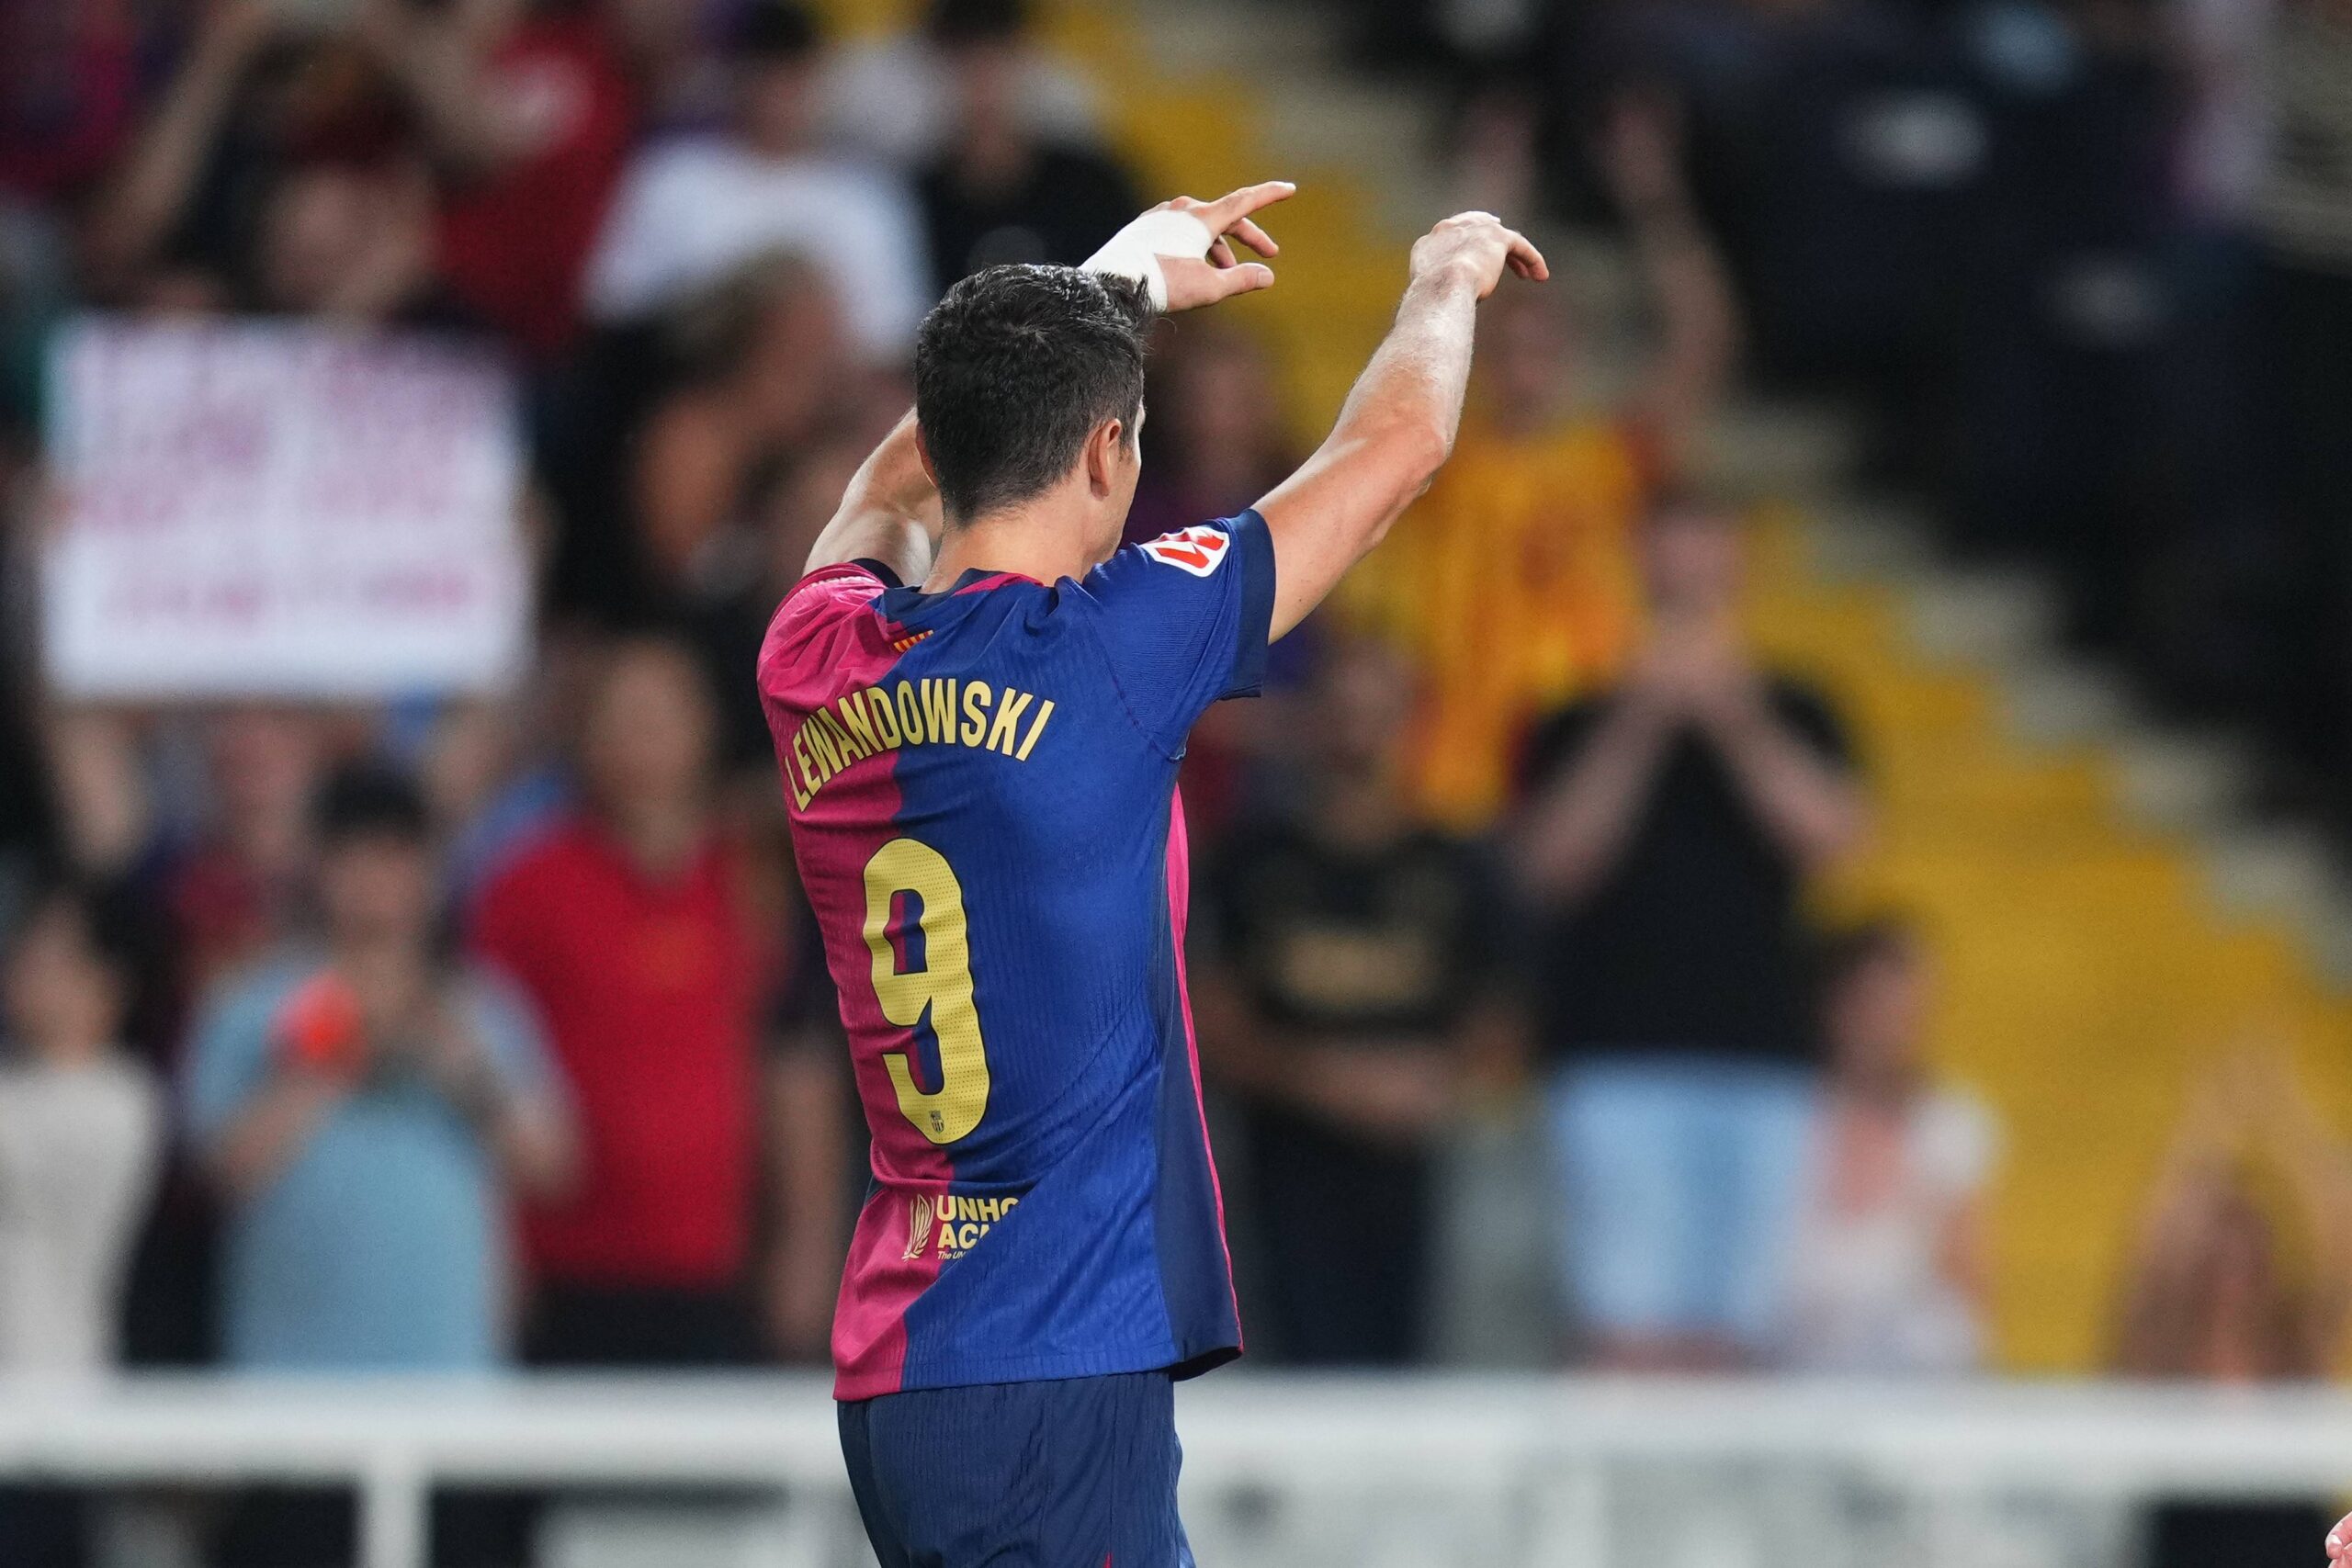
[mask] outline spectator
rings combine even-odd
[[[469,911],[480,893],[514,857],[533,847],[572,807],[573,784],[560,738],[572,733],[597,649],[582,636],[543,634],[528,685],[503,698],[459,701],[441,706],[417,745],[417,769],[444,850],[444,885],[451,909]]]
[[[733,128],[719,135],[680,139],[641,152],[628,173],[590,266],[587,309],[601,321],[618,322],[657,310],[767,251],[793,249],[820,259],[846,316],[852,341],[865,360],[887,366],[903,359],[929,296],[918,217],[906,189],[892,174],[824,153],[818,149],[816,85],[823,55],[813,21],[791,0],[758,0],[746,14],[735,43]]]
[[[436,256],[457,300],[537,355],[548,355],[565,344],[575,326],[584,271],[639,118],[636,90],[605,20],[610,0],[560,6],[520,6],[503,0],[458,0],[447,6],[379,5],[364,13],[379,51],[406,89],[444,179]]]
[[[120,1042],[158,1077],[169,1078],[190,999],[211,968],[243,963],[278,934],[294,916],[291,874],[247,876],[236,868],[280,862],[279,807],[258,808],[257,800],[310,780],[307,747],[280,750],[266,741],[227,745],[218,726],[211,762],[234,768],[243,754],[250,787],[242,836],[221,831],[221,817],[192,844],[171,848],[172,831],[158,826],[158,802],[181,793],[157,787],[139,721],[119,707],[69,707],[50,715],[40,728],[38,762],[42,795],[54,803],[53,838],[44,855],[89,898],[125,985]],[[121,1325],[122,1357],[133,1366],[198,1364],[211,1357],[215,1226],[209,1192],[175,1138],[130,1263]],[[307,852],[299,798],[286,803],[297,820],[295,853]],[[251,846],[243,855],[229,848],[235,836]],[[273,762],[296,764],[284,773]]]
[[[1503,291],[1483,319],[1476,398],[1451,460],[1415,512],[1349,581],[1340,602],[1351,623],[1405,649],[1428,692],[1412,780],[1416,800],[1442,824],[1464,832],[1487,827],[1508,802],[1511,775],[1530,724],[1542,713],[1613,679],[1632,648],[1639,615],[1631,537],[1646,502],[1714,403],[1731,358],[1736,329],[1728,292],[1681,184],[1675,118],[1648,100],[1627,98],[1611,122],[1607,162],[1664,321],[1664,342],[1631,403],[1600,419],[1575,412],[1570,335],[1545,290]]]
[[[691,654],[674,643],[648,638],[616,646],[586,707],[578,764],[584,805],[489,885],[475,916],[478,950],[514,976],[538,1003],[581,1111],[584,1155],[579,1188],[528,1215],[537,1288],[530,1341],[534,1358],[548,1363],[729,1363],[750,1359],[757,1341],[748,1294],[758,1119],[756,1077],[763,954],[746,914],[737,855],[715,832],[709,800],[714,721],[709,695]]]
[[[106,298],[137,298],[158,267],[223,279],[239,275],[253,247],[253,220],[264,195],[285,170],[297,164],[389,167],[409,154],[407,108],[397,87],[356,40],[342,33],[290,28],[283,8],[261,0],[222,0],[205,6],[179,70],[160,96],[92,213],[87,244],[93,289]]]
[[[220,1288],[224,1360],[241,1371],[482,1371],[505,1360],[512,1312],[504,1204],[513,1191],[548,1191],[568,1180],[572,1144],[560,1090],[530,1011],[505,984],[441,956],[435,936],[435,863],[423,797],[404,777],[363,764],[331,774],[316,797],[318,941],[292,941],[218,988],[196,1029],[185,1074],[190,1134],[228,1212]],[[288,1568],[353,1558],[356,1528],[346,1495],[291,1491],[243,1496],[220,1523],[215,1561],[239,1568]],[[515,1560],[512,1520],[469,1499],[435,1508],[435,1562],[472,1568]]]
[[[681,319],[678,333],[686,378],[653,412],[638,446],[635,488],[642,554],[674,599],[718,600],[765,576],[767,552],[759,520],[772,486],[825,432],[847,364],[839,310],[823,272],[791,254],[756,258],[721,282]]]
[[[266,182],[247,281],[246,301],[263,310],[328,318],[349,323],[469,329],[476,321],[446,290],[434,267],[431,184],[422,164],[402,161],[361,164],[314,160],[287,166]]]
[[[2330,1371],[2352,1307],[2352,1165],[2279,1056],[2251,1051],[2223,1061],[2197,1086],[2150,1198],[2125,1291],[2114,1370],[2132,1376],[2240,1383],[2316,1378]],[[2272,1187],[2284,1190],[2284,1211],[2264,1201]],[[2300,1274],[2288,1261],[2290,1256],[2310,1260]]]
[[[227,1361],[243,1369],[485,1369],[503,1359],[508,1313],[503,1203],[509,1189],[547,1195],[566,1184],[573,1157],[562,1096],[529,1008],[500,982],[435,953],[434,863],[422,797],[403,777],[359,766],[332,775],[318,798],[320,945],[290,944],[215,994],[196,1031],[186,1077],[191,1130],[231,1210],[222,1289]]]
[[[955,109],[951,133],[918,184],[930,240],[933,282],[941,290],[969,274],[991,265],[1012,263],[1081,264],[1141,208],[1122,165],[1090,145],[1041,136],[1022,100],[1033,62],[1025,47],[1027,19],[1023,0],[943,0],[933,8],[929,33],[944,69],[946,94]]]
[[[833,56],[822,78],[823,120],[829,139],[897,166],[920,168],[933,161],[952,140],[955,98],[941,34],[956,30],[966,0],[933,0],[926,26],[843,48]],[[1061,144],[1091,145],[1101,135],[1096,94],[1091,82],[1035,47],[1028,28],[1018,39],[1016,102],[1027,134]]]
[[[1777,1329],[1812,1118],[1812,1021],[1804,996],[1798,899],[1804,879],[1854,844],[1864,817],[1843,730],[1826,698],[1804,683],[1756,669],[1736,623],[1742,541],[1722,510],[1673,499],[1653,517],[1641,542],[1653,627],[1621,686],[1563,711],[1536,737],[1516,860],[1542,914],[1532,969],[1544,979],[1538,1005],[1542,1042],[1555,1061],[1551,1121],[1566,1185],[1567,1288],[1603,1364],[1629,1369],[1719,1366],[1757,1354]]]
[[[2113,1371],[2127,1376],[2239,1384],[2316,1380],[2332,1371],[2352,1303],[2352,1162],[2297,1084],[2288,1062],[2271,1051],[2250,1050],[2222,1061],[2197,1086],[2149,1200],[2125,1286]],[[2186,1497],[2157,1506],[2148,1523],[2149,1568],[2197,1568],[2217,1562],[2290,1561],[2326,1531],[2338,1511],[2329,1503]]]
[[[119,1047],[129,984],[120,962],[99,940],[94,907],[74,892],[52,891],[36,897],[9,948],[5,976],[5,1013],[11,1052],[0,1070],[0,1366],[17,1371],[92,1374],[110,1366],[130,1244],[159,1166],[164,1131],[161,1099],[149,1074]]]
[[[733,5],[680,4],[675,0],[600,0],[604,25],[626,56],[641,107],[640,139],[707,128],[723,118],[728,96],[724,62],[716,46],[723,40],[716,23],[732,14]]]
[[[1826,967],[1824,1022],[1829,1068],[1815,1135],[1816,1167],[1799,1229],[1792,1280],[1786,1363],[1795,1369],[1871,1375],[1965,1371],[1977,1366],[1983,1352],[1984,1191],[1996,1154],[1996,1129],[1983,1104],[1965,1093],[1932,1085],[1922,1055],[1929,985],[1928,959],[1914,931],[1883,919],[1850,931],[1833,942]]]
[[[86,1379],[112,1368],[136,1224],[153,1184],[163,1144],[163,1105],[153,1079],[119,1043],[129,987],[124,959],[100,942],[96,907],[75,890],[53,886],[34,895],[0,958],[0,1371],[21,1376]],[[93,1529],[87,1496],[70,1488],[0,1483],[0,1561],[68,1568],[86,1560]]]
[[[1315,681],[1306,784],[1291,812],[1236,838],[1209,885],[1218,939],[1217,962],[1204,981],[1203,1044],[1211,1066],[1245,1105],[1246,1165],[1262,1255],[1265,1318],[1278,1354],[1300,1363],[1407,1364],[1423,1356],[1435,1217],[1432,1151],[1466,1072],[1497,1060],[1510,1046],[1510,1019],[1498,1001],[1500,943],[1493,892],[1472,852],[1417,821],[1402,792],[1399,743],[1410,705],[1410,681],[1393,657],[1372,644],[1335,649]]]

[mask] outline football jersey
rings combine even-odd
[[[1240,1335],[1185,993],[1186,844],[1175,776],[1189,728],[1213,701],[1255,691],[1265,658],[1274,582],[1272,542],[1261,518],[1250,513],[1123,549],[1079,581],[972,573],[935,594],[899,585],[871,562],[825,567],[797,584],[776,613],[759,660],[759,685],[779,756],[798,870],[822,934],[871,1138],[871,1183],[854,1231],[833,1325],[837,1398],[858,1399],[901,1390],[1212,1366],[1238,1353]]]

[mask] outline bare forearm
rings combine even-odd
[[[769,1263],[769,1325],[778,1348],[795,1359],[822,1355],[842,1266],[849,1148],[842,1129],[845,1094],[837,1058],[838,1042],[828,1040],[786,1055],[771,1071],[773,1169],[778,1235]]]
[[[1306,617],[1355,562],[1373,548],[1405,508],[1425,491],[1451,452],[1458,429],[1471,362],[1477,292],[1475,276],[1447,267],[1418,277],[1404,296],[1395,324],[1351,392],[1331,434],[1308,464],[1260,503],[1275,542],[1278,586],[1272,630],[1277,637]]]
[[[1664,718],[1630,699],[1619,703],[1560,783],[1537,802],[1524,832],[1521,876],[1537,895],[1555,899],[1580,897],[1604,876],[1624,849],[1646,788],[1662,762],[1672,731]]]
[[[1246,996],[1242,981],[1218,966],[1202,971],[1193,992],[1203,1065],[1211,1075],[1235,1092],[1261,1099],[1281,1098],[1284,1067],[1283,1054],[1269,1040],[1267,1028]]]
[[[216,1179],[227,1195],[240,1201],[258,1194],[296,1157],[343,1096],[343,1088],[333,1080],[311,1074],[293,1074],[273,1082],[223,1133],[215,1145],[210,1163]]]
[[[561,1194],[572,1185],[578,1172],[579,1154],[576,1137],[569,1119],[554,1107],[540,1101],[517,1100],[508,1103],[496,1116],[490,1131],[498,1158],[518,1189],[533,1196],[544,1198]]]
[[[1745,795],[1782,849],[1811,868],[1835,860],[1854,847],[1864,829],[1866,815],[1861,795],[1843,770],[1822,757],[1758,704],[1718,720],[1712,728],[1720,750]]]
[[[102,202],[93,237],[94,261],[108,274],[134,268],[153,254],[177,224],[234,94],[247,57],[225,44],[205,48],[183,73],[141,135],[123,174]]]
[[[943,525],[938,492],[922,461],[915,415],[910,410],[853,476],[839,510],[820,536],[806,564],[808,570],[859,558],[877,559],[891,567],[904,582],[919,582],[926,573]]]
[[[838,1261],[848,1149],[843,1132],[843,1089],[839,1069],[830,1056],[819,1056],[823,1044],[813,1044],[786,1056],[771,1073],[771,1087],[775,1140],[775,1174],[777,1213],[786,1244]]]
[[[1458,427],[1471,365],[1476,295],[1476,278],[1464,270],[1444,268],[1417,278],[1405,293],[1389,333],[1351,390],[1338,421],[1335,434],[1382,434],[1403,427],[1432,437],[1436,455],[1430,472],[1450,450]]]

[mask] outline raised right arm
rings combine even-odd
[[[1410,278],[1393,328],[1354,386],[1329,436],[1302,468],[1258,504],[1274,543],[1276,585],[1270,636],[1280,637],[1304,619],[1380,539],[1401,512],[1426,489],[1451,452],[1467,386],[1476,304],[1497,287],[1506,268],[1533,281],[1549,276],[1544,258],[1527,240],[1488,214],[1473,212],[1447,219],[1415,244]]]
[[[834,517],[821,532],[806,564],[806,571],[854,559],[873,559],[888,567],[902,583],[920,584],[929,569],[943,525],[938,491],[921,456],[915,415],[910,410],[857,470]]]

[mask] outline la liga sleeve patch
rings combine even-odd
[[[1230,553],[1231,537],[1221,529],[1206,526],[1195,526],[1172,532],[1138,547],[1143,556],[1205,580],[1216,572]]]

